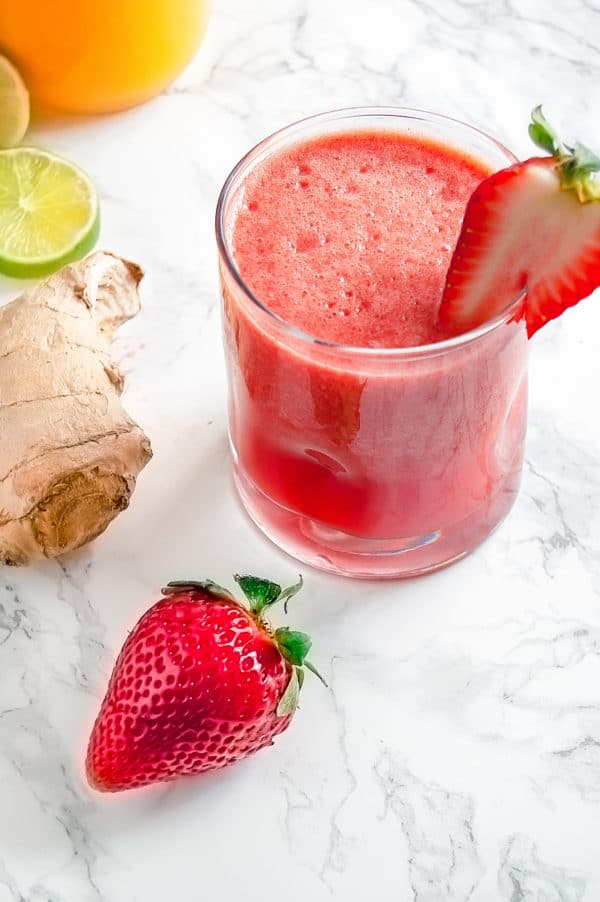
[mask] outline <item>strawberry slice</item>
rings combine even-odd
[[[505,310],[525,290],[524,309],[529,337],[550,320],[591,293],[600,283],[600,159],[580,143],[570,147],[563,144],[537,107],[533,112],[529,133],[534,142],[552,156],[532,158],[495,173],[481,182],[468,202],[460,235],[449,268],[439,314],[440,324],[447,333],[458,334],[478,326]]]

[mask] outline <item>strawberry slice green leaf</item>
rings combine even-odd
[[[531,139],[536,145],[551,155],[556,155],[564,152],[564,146],[558,135],[548,122],[543,114],[541,104],[532,111],[531,116],[532,120],[528,128],[528,132]]]
[[[551,156],[532,158],[491,175],[479,184],[468,202],[461,231],[449,268],[439,314],[440,324],[450,334],[458,334],[477,327],[505,311],[521,297],[529,336],[600,286],[600,158],[582,144],[566,145],[546,120],[540,107],[535,107],[528,133],[536,144]]]
[[[560,181],[562,190],[574,190],[582,203],[600,199],[600,180],[596,177],[596,173],[600,172],[600,158],[584,145],[577,143],[572,147],[565,145],[543,115],[542,106],[537,106],[532,113],[532,121],[529,126],[529,134],[534,143],[542,149],[546,150],[557,160]]]

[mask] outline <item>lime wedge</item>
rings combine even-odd
[[[0,148],[13,146],[19,143],[26,133],[29,123],[30,106],[28,93],[20,74],[6,57],[0,55]]]
[[[40,149],[28,147],[19,147],[0,151],[0,272],[10,276],[26,278],[49,274],[64,265],[85,255],[95,244],[99,231],[99,209],[96,191],[89,179],[80,169],[70,162]]]

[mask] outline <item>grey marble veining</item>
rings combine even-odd
[[[0,573],[0,902],[158,902],[166,899],[313,902],[599,902],[600,890],[600,441],[598,411],[600,308],[597,295],[539,333],[532,342],[529,434],[522,490],[510,518],[474,555],[444,572],[414,582],[383,584],[341,581],[304,569],[306,589],[294,617],[315,639],[314,656],[330,687],[307,680],[296,722],[272,749],[219,775],[106,799],[89,790],[82,774],[86,740],[114,660],[127,631],[169,578],[208,577],[230,585],[232,572],[250,570],[289,582],[297,568],[251,528],[234,499],[228,466],[213,219],[217,193],[229,169],[256,139],[298,117],[336,106],[379,104],[418,106],[460,117],[495,134],[522,156],[530,152],[526,129],[530,109],[538,102],[572,136],[600,149],[597,90],[600,74],[600,6],[596,1],[464,0],[267,0],[261,4],[215,0],[209,34],[194,63],[163,96],[129,113],[35,132],[31,139],[72,157],[91,173],[103,198],[102,244],[144,264],[143,314],[125,327],[116,347],[127,376],[126,405],[152,438],[156,456],[141,478],[131,506],[93,546],[58,563]],[[17,282],[0,283],[0,300],[18,293]]]

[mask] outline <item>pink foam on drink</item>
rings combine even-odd
[[[436,315],[449,262],[469,196],[488,171],[483,164],[451,148],[426,139],[382,132],[349,132],[305,141],[273,156],[248,177],[235,221],[232,241],[235,260],[242,277],[257,298],[271,310],[309,334],[339,344],[372,347],[402,347],[426,344],[448,337],[437,328]]]

